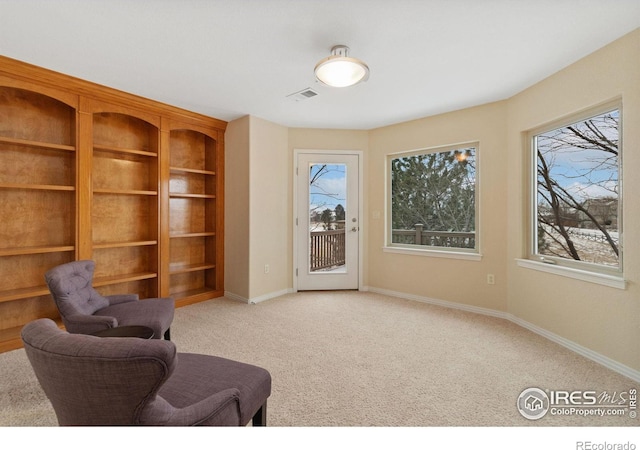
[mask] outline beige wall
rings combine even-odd
[[[289,169],[290,158],[287,152],[288,128],[254,117],[250,117],[250,124],[250,216],[250,274],[249,299],[258,298],[287,290],[291,286],[290,279],[291,242],[290,233],[290,213],[291,173]],[[265,273],[265,265],[269,265],[269,273]]]
[[[279,293],[293,286],[292,232],[293,149],[362,150],[364,155],[364,217],[361,221],[365,233],[364,264],[365,287],[504,312],[640,371],[640,226],[640,205],[633,193],[640,192],[640,178],[635,173],[640,166],[640,70],[640,29],[508,100],[368,131],[356,130],[290,129],[253,117],[231,122],[226,135],[227,150],[226,289],[247,299]],[[526,181],[523,135],[527,130],[619,96],[623,97],[625,275],[629,283],[625,291],[518,267],[515,260],[525,256],[524,238],[526,203],[524,192]],[[383,252],[384,234],[386,154],[396,152],[473,141],[479,141],[480,213],[479,228],[482,259],[471,261],[399,254]],[[496,285],[488,285],[485,278],[490,273],[495,275]],[[263,265],[269,263],[272,272],[265,277]]]
[[[640,178],[637,174],[640,164],[640,29],[632,33],[510,99],[508,111],[508,214],[509,232],[507,262],[509,312],[518,317],[635,369],[640,371],[640,228],[640,203],[637,195],[640,190]],[[623,97],[623,192],[624,270],[628,285],[626,291],[518,267],[514,259],[525,257],[524,240],[526,208],[524,193],[527,182],[523,174],[523,168],[526,164],[523,133],[540,125],[618,97]]]
[[[249,250],[250,222],[249,191],[251,186],[249,168],[250,155],[249,132],[249,115],[229,123],[225,133],[225,290],[243,298],[249,298]]]
[[[251,300],[287,290],[290,285],[290,252],[286,250],[291,247],[289,231],[290,204],[289,200],[291,189],[289,181],[290,175],[288,168],[290,161],[287,151],[287,128],[252,116],[246,116],[228,123],[225,137],[225,291],[244,300]],[[269,272],[265,274],[265,265],[269,265]]]

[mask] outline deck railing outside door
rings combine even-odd
[[[337,229],[339,230],[315,231],[310,232],[310,271],[315,271],[345,265],[345,229]]]
[[[310,231],[310,268],[311,272],[345,265],[345,229],[338,230]],[[443,247],[466,248],[475,248],[475,232],[467,232],[424,231],[422,225],[417,224],[414,230],[393,230],[393,242],[407,244]]]

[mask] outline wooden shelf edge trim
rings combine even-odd
[[[0,256],[15,256],[36,254],[40,254],[62,252],[70,252],[75,250],[75,246],[70,245],[68,246],[36,246],[32,247],[12,248],[0,249]]]
[[[20,349],[24,347],[22,340],[20,336],[21,331],[22,327],[20,327],[20,331],[17,332],[17,336],[9,338],[4,339],[0,338],[0,353],[4,353],[10,351]]]
[[[172,166],[171,168],[170,166],[170,172],[175,173],[189,173],[214,176],[217,175],[215,171],[204,170],[179,167]]]
[[[185,238],[204,237],[209,237],[214,236],[217,234],[214,232],[196,232],[194,233],[172,234],[170,235],[170,239],[177,238]]]
[[[175,300],[176,307],[180,307],[209,300],[223,296],[225,292],[217,290],[208,288],[202,288],[204,289],[199,289],[181,292],[176,292],[169,295]]]
[[[198,271],[211,269],[215,269],[215,264],[211,263],[203,263],[199,264],[176,264],[170,265],[170,275],[173,275]]]
[[[94,278],[93,282],[93,286],[96,287],[104,286],[128,282],[156,278],[158,273],[152,272],[140,272],[142,273],[137,273],[122,275],[100,277]]]
[[[179,193],[171,193],[168,195],[172,198],[186,198],[207,199],[215,199],[217,195],[211,194],[201,194]]]
[[[14,289],[5,291],[0,291],[0,303],[13,301],[33,297],[37,297],[46,295],[50,295],[50,291],[46,285],[44,286],[39,286],[27,288]]]
[[[5,352],[22,348],[24,347],[21,337],[21,331],[26,324],[19,326],[0,330],[0,354]],[[60,329],[64,329],[64,325],[62,323],[60,319],[51,319],[55,321],[57,325]]]
[[[151,157],[158,157],[157,153],[152,152],[144,150],[131,149],[111,146],[93,144],[94,151],[101,151],[112,152],[142,156]]]
[[[61,191],[66,191],[70,192],[75,191],[75,186],[55,185],[27,184],[17,183],[0,183],[0,188],[7,189],[13,189],[36,190]]]
[[[4,143],[23,146],[30,147],[36,147],[42,149],[56,150],[72,152],[76,152],[76,147],[71,145],[50,143],[39,141],[15,138],[4,137],[0,136],[0,143]]]
[[[159,195],[157,191],[133,190],[108,189],[98,188],[100,189],[93,189],[93,194],[105,194],[128,195],[135,195],[150,196],[154,196]]]
[[[143,241],[135,241],[117,242],[105,243],[107,242],[97,243],[93,243],[93,249],[103,249],[116,248],[129,247],[148,246],[157,245],[159,241],[155,240],[145,240]]]

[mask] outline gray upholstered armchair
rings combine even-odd
[[[266,403],[271,391],[271,376],[267,370],[251,365],[213,356],[176,352],[176,346],[170,341],[133,338],[104,338],[80,334],[71,334],[59,329],[51,319],[39,319],[23,327],[22,336],[26,353],[41,386],[52,404],[60,425],[137,425],[180,426],[193,425],[238,426],[246,425],[253,419],[253,426],[266,425]]]
[[[58,266],[48,271],[45,275],[45,279],[66,329],[71,333],[89,334],[106,329],[119,326],[136,325],[143,325],[154,329],[154,338],[159,339],[163,337],[170,341],[170,327],[173,320],[175,307],[173,299],[169,298],[160,298],[140,300],[137,294],[129,294],[106,296],[101,296],[92,286],[95,263],[90,260],[82,260],[68,263]]]

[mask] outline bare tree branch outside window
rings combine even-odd
[[[555,129],[535,136],[534,141],[537,164],[537,214],[537,247],[536,252],[540,255],[574,260],[614,267],[619,267],[620,254],[619,241],[619,229],[621,208],[619,170],[619,134],[620,112],[616,109],[564,127]]]
[[[346,167],[342,164],[312,164],[309,168],[309,207],[310,219],[313,229],[320,227],[326,230],[330,230],[335,228],[337,220],[344,220],[346,201]]]

